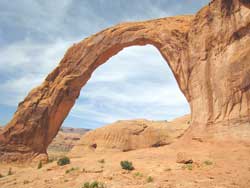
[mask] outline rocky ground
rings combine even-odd
[[[13,175],[7,175],[10,165],[1,165],[0,173],[6,177],[0,178],[0,183],[1,187],[11,188],[16,187],[42,187],[46,188],[53,187],[72,187],[81,188],[85,182],[89,182],[98,181],[103,183],[110,188],[163,188],[168,187],[179,188],[183,187],[188,188],[202,187],[207,188],[249,188],[250,182],[250,164],[249,160],[250,152],[250,145],[222,143],[202,143],[198,141],[194,141],[191,143],[183,143],[182,147],[178,144],[154,148],[143,149],[126,152],[104,153],[89,153],[79,158],[71,158],[71,164],[63,166],[59,166],[54,162],[44,165],[41,169],[37,169],[37,165],[32,167],[11,166]],[[194,164],[181,164],[176,162],[179,152],[184,153],[192,158]],[[128,160],[132,162],[135,169],[132,171],[128,171],[121,169],[120,160]],[[151,181],[148,177],[152,177]]]
[[[33,164],[28,166],[0,164],[0,172],[3,177],[0,180],[0,187],[7,188],[19,187],[22,188],[30,187],[43,188],[63,188],[69,187],[80,188],[84,187],[84,183],[97,181],[105,187],[110,188],[199,188],[249,188],[250,184],[250,141],[223,140],[206,140],[198,139],[188,140],[181,138],[171,144],[159,147],[154,147],[138,149],[125,152],[117,150],[91,150],[80,157],[70,157],[71,163],[64,166],[58,166],[56,160],[44,165],[38,170],[38,164]],[[120,162],[126,160],[133,162],[134,170],[128,171],[121,168]],[[188,164],[183,163],[188,162]]]

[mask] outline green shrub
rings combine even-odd
[[[12,169],[13,168],[9,168],[8,172],[8,176],[13,174]]]
[[[48,163],[51,163],[57,160],[55,159],[57,158],[51,157],[48,159]]]
[[[89,182],[85,182],[82,187],[83,188],[90,188],[90,183]]]
[[[65,156],[66,157],[63,157],[59,159],[58,159],[57,163],[60,167],[61,166],[65,165],[70,164],[70,159],[69,158]]]
[[[167,172],[171,171],[171,168],[167,168],[165,169],[163,170]]]
[[[72,168],[66,170],[65,173],[67,174],[73,171],[79,170],[79,168],[77,166],[76,168],[72,167]]]
[[[99,188],[99,182],[95,181],[90,184],[90,188]]]
[[[26,184],[30,183],[28,180],[24,180],[23,184]]]
[[[212,165],[214,163],[211,161],[207,160],[203,162],[205,163],[203,164],[208,165]]]
[[[96,181],[91,182],[93,183],[87,182],[85,182],[82,187],[83,188],[105,188],[105,187],[104,183]]]
[[[42,167],[42,162],[40,161],[38,165],[37,169],[41,169]]]
[[[148,175],[147,180],[148,183],[153,182],[153,179],[150,175],[149,177]]]
[[[189,164],[184,164],[186,165],[182,166],[182,170],[183,169],[193,170],[193,164],[191,163],[187,163]]]
[[[103,159],[99,160],[98,161],[98,162],[104,164],[105,162],[105,160]]]
[[[132,162],[126,161],[121,161],[120,164],[122,168],[122,169],[129,170],[129,171],[134,170],[134,168]]]
[[[136,177],[143,177],[143,174],[139,172],[137,172],[133,175]]]

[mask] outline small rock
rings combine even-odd
[[[199,142],[203,142],[203,139],[198,137],[194,137],[191,139]]]
[[[187,154],[183,152],[179,152],[177,155],[176,163],[177,161],[177,163],[188,164],[192,164],[193,162],[192,158]]]

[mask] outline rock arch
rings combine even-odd
[[[239,0],[233,0],[229,2],[224,0],[214,0],[194,16],[182,16],[132,23],[123,23],[100,32],[72,46],[67,52],[57,68],[51,72],[40,86],[32,90],[19,106],[14,116],[0,135],[0,159],[5,161],[24,160],[45,156],[47,147],[57,133],[63,121],[74,104],[82,88],[96,68],[124,48],[129,46],[150,44],[155,46],[166,60],[173,72],[179,86],[191,107],[192,118],[191,133],[198,134],[212,127],[213,131],[222,122],[230,122],[236,120],[249,121],[250,109],[250,81],[249,77],[250,69],[250,37],[249,33],[250,17],[250,10],[241,4]]]

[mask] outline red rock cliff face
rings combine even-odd
[[[224,122],[230,123],[238,119],[249,121],[250,113],[249,109],[250,95],[249,91],[250,83],[250,11],[245,0],[244,4],[237,0],[214,0],[209,6],[202,9],[196,16],[193,21],[189,34],[189,44],[188,61],[190,74],[188,84],[190,96],[191,106],[193,117],[193,124],[199,125],[208,124],[212,127],[219,123]]]
[[[62,123],[77,99],[81,89],[86,83],[95,69],[124,48],[129,46],[150,44],[155,46],[166,60],[174,74],[181,90],[187,99],[191,107],[192,123],[188,134],[199,135],[204,134],[207,128],[216,129],[223,123],[227,122],[242,121],[249,121],[250,83],[250,15],[249,2],[245,0],[214,0],[194,16],[182,16],[153,20],[142,22],[120,24],[100,32],[72,46],[67,52],[57,68],[47,76],[43,84],[31,91],[24,101],[20,103],[14,116],[0,135],[0,159],[5,161],[24,160],[45,156],[47,147],[57,133]]]

